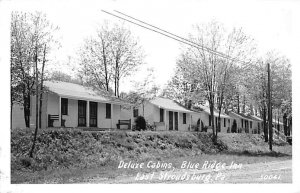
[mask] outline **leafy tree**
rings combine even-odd
[[[190,74],[186,73],[186,66],[184,65],[177,65],[176,68],[174,75],[170,81],[168,83],[162,94],[163,96],[174,100],[178,102],[186,107],[190,109],[193,105],[203,104],[204,100],[202,96],[197,92],[197,83]]]
[[[123,98],[129,102],[129,103],[134,104],[134,108],[138,108],[138,107],[142,106],[143,110],[143,117],[144,115],[144,108],[145,102],[150,100],[158,96],[159,89],[157,85],[154,82],[155,77],[154,76],[154,69],[152,68],[148,68],[146,77],[142,80],[137,81],[133,81],[135,90],[130,92],[127,94],[123,94]]]
[[[30,25],[28,22],[30,15],[16,12],[13,12],[11,22],[11,106],[15,102],[22,103],[24,108],[24,115],[26,127],[29,127],[30,121],[30,96],[33,92],[34,79],[33,62],[34,51],[33,48],[32,34],[30,32]]]
[[[50,73],[47,78],[49,80],[60,81],[73,83],[78,84],[83,84],[81,80],[80,79],[75,77],[76,78],[74,78],[68,74],[65,73],[60,71],[54,71]]]
[[[273,116],[277,118],[278,121],[283,117],[285,110],[289,111],[289,105],[286,106],[285,104],[292,104],[287,101],[291,101],[291,92],[292,88],[291,77],[291,66],[289,60],[285,57],[273,51],[267,53],[264,57],[260,58],[252,67],[248,69],[244,69],[244,73],[243,84],[246,88],[248,95],[249,100],[251,100],[253,105],[258,111],[263,120],[265,141],[268,142],[267,115],[267,100],[268,102],[267,93],[267,73],[266,64],[270,62],[271,68],[271,80],[272,100]]]
[[[34,88],[36,72],[38,74],[40,81],[39,85],[41,91],[42,91],[44,75],[45,66],[48,61],[48,56],[54,45],[59,45],[53,33],[59,29],[49,22],[45,15],[40,12],[31,13],[19,12],[13,12],[11,22],[11,103],[18,102],[24,105],[24,115],[26,127],[30,127],[30,96],[36,92]],[[35,64],[38,63],[38,71],[35,71]]]

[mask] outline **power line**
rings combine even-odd
[[[208,51],[222,55],[222,56],[230,58],[229,56],[217,51],[213,50],[202,45],[200,45],[194,42],[182,37],[168,31],[167,31],[155,26],[148,23],[140,20],[128,15],[116,10],[113,10],[116,12],[130,18],[147,25],[159,30],[176,37],[188,42],[194,44],[198,46],[206,49],[206,51]]]
[[[202,49],[206,51],[214,54],[220,57],[234,61],[238,61],[240,63],[246,64],[246,62],[238,60],[239,59],[229,57],[229,56],[217,51],[213,50],[202,45],[200,45],[185,38],[181,37],[177,35],[162,29],[155,26],[147,23],[125,14],[115,10],[115,12],[116,12],[130,18],[135,20],[139,22],[147,25],[156,29],[152,29],[141,24],[139,24],[135,22],[125,18],[109,12],[102,10],[102,12],[113,16],[126,21],[133,24],[162,35],[187,45],[194,47],[198,49]]]
[[[191,46],[199,49],[200,48],[204,49],[202,48],[208,49],[206,48],[207,47],[201,46],[193,42],[189,43],[190,42],[185,42],[187,41],[183,39],[185,38],[180,38],[180,39],[173,37],[171,36],[173,35],[168,35],[164,33],[150,28],[137,23],[130,20],[126,19],[122,17],[106,11],[102,10],[104,12],[108,14],[118,18],[126,21],[141,27],[157,33],[172,39],[180,42]],[[225,58],[224,56],[218,53],[215,52],[213,53],[221,57]],[[213,51],[205,50],[208,52],[212,52]],[[184,40],[179,40],[182,39]]]
[[[191,46],[197,48],[199,48],[199,46],[194,45],[190,43],[183,41],[179,39],[175,38],[171,36],[158,31],[147,27],[137,23],[124,18],[116,15],[112,13],[102,10],[104,12],[108,14],[118,18],[124,20],[128,22],[136,25],[149,30],[157,33],[172,39],[180,42]]]

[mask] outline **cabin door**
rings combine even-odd
[[[173,112],[171,111],[169,111],[169,130],[173,130]]]
[[[78,100],[78,126],[81,127],[86,127],[86,101]]]
[[[90,104],[89,102],[90,106],[89,110],[90,108],[90,112],[89,116],[90,114],[90,119],[89,121],[90,127],[97,127],[97,108],[98,110],[97,106],[97,102],[90,102]]]
[[[249,133],[249,123],[247,119],[245,122],[245,132],[248,133]]]
[[[178,112],[174,112],[175,124],[175,130],[179,131],[178,130]]]

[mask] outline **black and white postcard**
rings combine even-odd
[[[144,191],[147,183],[155,191],[184,191],[188,190],[246,192],[260,191],[269,192],[297,192],[297,154],[297,95],[297,66],[299,62],[299,22],[299,1],[268,0],[256,1],[211,1],[203,0],[147,1],[129,0],[73,1],[13,1],[0,1],[1,13],[1,66],[4,70],[1,85],[3,93],[1,120],[5,122],[1,129],[1,147],[0,192],[7,192],[106,191],[119,187],[118,191],[131,190],[121,184],[132,184],[132,188],[138,187],[138,191]],[[168,185],[161,190],[158,185]]]

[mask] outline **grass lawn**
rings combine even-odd
[[[205,161],[211,162],[214,161],[224,163],[229,166],[232,161],[238,164],[248,164],[292,159],[292,147],[286,143],[275,143],[273,152],[268,151],[268,144],[264,142],[262,137],[258,135],[240,134],[219,134],[219,143],[213,143],[210,134],[206,133],[178,132],[84,132],[64,129],[55,131],[42,131],[39,135],[35,156],[32,160],[25,157],[30,146],[31,131],[20,131],[12,133],[11,183],[17,184],[26,183],[93,183],[93,179],[101,180],[117,178],[119,176],[134,176],[139,172],[147,173],[149,172],[165,170],[164,168],[153,169],[146,166],[148,162],[172,163],[172,167],[179,169],[183,161],[194,163],[198,163],[202,167]],[[118,168],[121,159],[127,162],[144,163],[144,167],[140,169],[130,169]]]
[[[103,180],[108,179],[113,179],[119,176],[135,176],[139,172],[148,173],[155,171],[160,171],[165,169],[153,169],[149,168],[137,169],[118,169],[119,163],[115,162],[115,163],[105,165],[100,167],[79,169],[77,168],[64,169],[60,169],[48,171],[29,172],[25,172],[17,173],[13,174],[14,178],[12,179],[12,183],[92,183],[93,179],[95,178],[99,179],[103,178]],[[240,154],[228,153],[219,153],[217,154],[205,154],[194,156],[188,156],[182,157],[170,158],[159,160],[161,162],[171,163],[176,168],[180,168],[183,161],[194,163],[198,163],[202,166],[205,161],[214,161],[224,163],[229,166],[233,162],[240,164],[247,164],[267,162],[277,161],[284,160],[292,159],[291,155],[278,153],[260,154],[262,155],[247,154],[245,155],[241,153]],[[158,160],[149,160],[143,162],[146,164],[150,161],[158,162]]]

